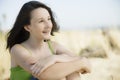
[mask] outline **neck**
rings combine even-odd
[[[28,44],[33,48],[40,49],[41,47],[45,45],[44,39],[35,39],[37,38],[30,37],[27,41]]]

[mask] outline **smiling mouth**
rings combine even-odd
[[[51,33],[48,31],[44,31],[41,33],[46,34]]]

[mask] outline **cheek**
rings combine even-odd
[[[37,32],[41,32],[43,29],[43,25],[38,23],[37,22],[34,26],[34,31]]]
[[[42,29],[41,28],[37,28],[35,31],[36,34],[38,35],[42,34]]]
[[[51,22],[49,27],[52,31],[53,25],[53,24]]]
[[[32,31],[32,34],[37,35],[43,34],[42,33],[42,31],[43,29],[39,27],[34,27],[36,28],[32,29],[31,33]]]
[[[51,29],[53,27],[53,23],[51,21],[50,26],[51,24]]]

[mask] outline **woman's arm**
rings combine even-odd
[[[59,55],[64,55],[73,56],[71,57],[76,56],[78,55],[76,55],[73,53],[71,53],[73,52],[67,49],[63,46],[59,44],[56,42],[52,41],[52,45],[56,47],[53,48],[56,50],[56,54]],[[80,76],[79,72],[75,72],[73,73],[69,74],[71,75],[66,76],[66,80],[77,80],[81,77]]]
[[[80,80],[80,76],[79,72],[74,72],[72,73],[66,77],[66,80]]]
[[[38,76],[39,79],[48,80],[58,80],[63,78],[71,74],[72,73],[76,72],[77,71],[78,72],[83,69],[84,70],[86,70],[86,72],[90,72],[89,65],[88,66],[88,61],[84,59],[85,60],[77,59],[79,60],[75,60],[70,62],[61,63],[57,63],[51,66],[45,70],[40,74],[38,75],[39,77]]]
[[[78,57],[73,57],[66,55],[51,55],[42,59],[37,60],[31,68],[32,72],[33,70],[34,75],[38,75],[38,74],[43,72],[45,69],[54,64],[60,62],[58,63],[65,62],[69,62],[77,59],[81,59]]]
[[[77,60],[77,61],[65,63],[58,63],[54,64],[43,72],[41,75],[35,76],[38,78],[42,78],[44,80],[44,79],[48,80],[52,79],[50,80],[55,80],[57,78],[58,79],[64,77],[69,74],[71,74],[71,72],[73,72],[77,70],[80,70],[81,69],[83,65],[81,63],[82,61],[81,60]],[[19,45],[16,45],[12,47],[11,51],[11,55],[16,61],[19,66],[20,66],[25,70],[34,75],[32,72],[31,67],[33,66],[30,64],[34,63],[35,59],[35,58],[31,56],[31,55],[27,50],[23,48]],[[55,75],[54,74],[55,71],[55,74],[57,74],[57,76]],[[58,74],[59,71],[60,74]],[[53,70],[54,72],[52,72]],[[65,74],[62,74],[63,73]]]
[[[62,45],[54,41],[51,41],[51,44],[54,49],[54,51],[56,54],[57,55],[63,55],[61,54],[67,55],[72,57],[76,57],[77,55]]]

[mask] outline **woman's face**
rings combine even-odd
[[[54,26],[52,24],[51,17],[48,11],[44,8],[38,8],[36,9],[31,12],[31,16],[30,25],[28,26],[30,34],[31,35],[38,39],[49,39],[51,35],[52,26]]]

